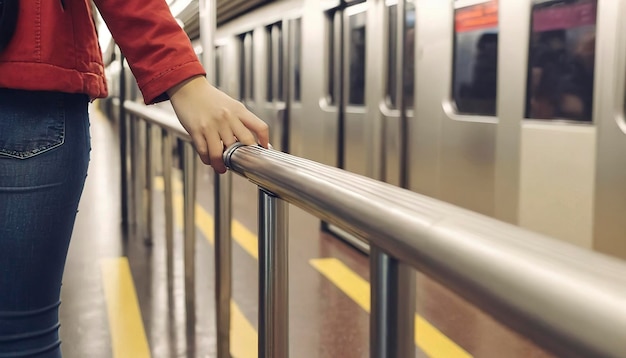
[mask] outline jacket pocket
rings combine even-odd
[[[0,157],[8,157],[20,159],[26,159],[51,150],[62,145],[65,139],[65,114],[62,95],[58,93],[18,91],[14,90],[2,90],[0,94]]]

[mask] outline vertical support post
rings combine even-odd
[[[222,175],[214,174],[214,191],[215,233],[216,306],[217,340],[217,358],[230,358],[230,303],[232,295],[232,252],[231,229],[232,212],[231,208],[232,196],[232,175],[230,171]]]
[[[370,259],[371,283],[371,305],[372,309],[370,317],[370,356],[380,358],[395,358],[414,357],[415,351],[414,334],[415,330],[414,326],[416,290],[415,286],[416,282],[415,273],[411,268],[386,254],[376,247],[371,246]]]
[[[214,58],[215,44],[214,37],[216,29],[216,0],[199,0],[200,39],[203,50],[202,61],[207,73],[207,80],[213,84],[215,79],[215,56]]]
[[[172,176],[173,168],[172,154],[173,142],[170,133],[166,130],[162,128],[162,145],[163,167],[164,189],[165,228],[166,250],[166,257],[168,284],[172,284],[173,274],[173,252],[174,230],[173,196]]]
[[[138,160],[137,156],[138,150],[137,121],[134,115],[130,115],[128,118],[129,138],[130,157],[129,176],[129,186],[130,192],[128,196],[129,202],[129,225],[133,225],[137,223],[137,218],[138,204],[136,200],[136,193],[137,169]]]
[[[195,335],[195,305],[195,243],[196,239],[195,222],[196,171],[196,162],[195,151],[190,143],[185,142],[183,150],[184,211],[184,265],[186,316],[188,335]]]
[[[287,239],[288,229],[287,219],[288,213],[288,204],[267,191],[260,189],[259,204],[259,272],[260,277],[259,288],[259,358],[286,358],[289,354],[288,334],[289,330],[288,266],[288,243]]]
[[[151,124],[146,123],[146,163],[145,174],[146,178],[145,185],[145,191],[146,195],[145,200],[145,206],[146,210],[145,217],[146,220],[145,225],[146,230],[144,234],[145,245],[152,245],[153,239],[153,224],[152,201],[153,191],[154,169],[154,132]]]
[[[216,300],[217,350],[217,358],[230,358],[230,303],[232,295],[232,253],[231,228],[232,210],[231,206],[232,198],[232,174],[228,172],[223,175],[215,174],[214,179],[215,250]],[[214,36],[216,28],[216,0],[199,0],[200,39],[203,50],[202,61],[207,73],[207,78],[210,83],[214,83],[215,75]]]
[[[146,125],[145,121],[137,118],[136,121],[134,141],[136,164],[133,169],[135,173],[135,218],[137,223],[136,228],[136,232],[137,238],[145,239],[146,227],[146,213],[148,209],[146,207],[146,191],[145,193],[146,184]]]
[[[128,185],[128,169],[129,165],[128,160],[128,149],[127,145],[128,137],[126,111],[124,104],[126,97],[126,85],[124,63],[124,58],[120,51],[120,61],[121,65],[120,74],[120,86],[119,90],[120,96],[119,101],[119,139],[120,143],[121,193],[121,220],[123,232],[128,233],[129,222]]]

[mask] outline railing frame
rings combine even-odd
[[[414,268],[438,281],[508,326],[559,356],[578,357],[620,357],[626,349],[626,263],[562,242],[405,190],[324,165],[271,150],[236,145],[225,151],[224,160],[230,170],[245,177],[260,187],[263,194],[260,200],[260,256],[259,357],[288,358],[288,314],[286,221],[278,220],[286,200],[366,241],[372,246],[372,275],[371,356],[405,358],[414,347]],[[190,140],[173,115],[132,102],[125,102],[126,111]],[[217,314],[226,320],[230,293],[228,288],[219,295],[222,305]],[[216,209],[222,223],[230,223],[230,203]],[[226,245],[230,245],[230,235],[222,230],[226,225],[216,225],[216,237],[223,237]],[[230,197],[229,189],[215,194],[218,201]],[[222,339],[228,339],[225,327],[217,327]],[[226,250],[221,260],[230,262],[230,250]],[[218,265],[215,272],[225,283],[230,280],[223,277]],[[215,176],[224,180],[229,176]]]

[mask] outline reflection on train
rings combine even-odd
[[[626,130],[624,115],[626,56],[626,2],[607,0],[351,0],[275,0],[219,25],[216,40],[216,86],[238,98],[271,126],[273,144],[278,149],[388,182],[585,247],[626,258]]]

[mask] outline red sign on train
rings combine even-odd
[[[458,9],[455,12],[455,29],[456,33],[467,32],[478,30],[496,28],[498,25],[498,0],[492,0],[485,3],[470,6]]]
[[[595,1],[591,1],[570,5],[560,5],[544,9],[536,10],[533,14],[533,32],[539,32],[575,28],[584,26],[595,25],[596,21],[597,5]]]

